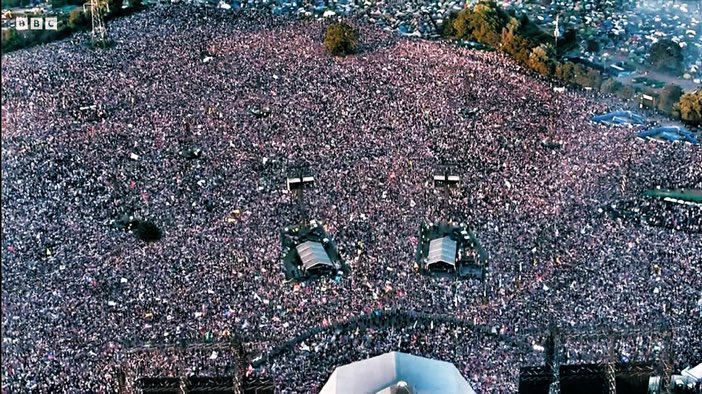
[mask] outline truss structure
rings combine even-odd
[[[660,382],[659,394],[670,394],[670,380],[673,364],[671,351],[672,347],[672,329],[665,321],[653,326],[593,327],[581,327],[561,328],[551,324],[547,332],[546,355],[546,367],[550,374],[549,394],[559,394],[561,378],[560,374],[562,355],[562,350],[569,341],[580,341],[585,342],[606,340],[608,344],[608,354],[607,359],[593,366],[579,369],[577,375],[604,375],[605,386],[602,391],[611,394],[616,394],[616,378],[617,374],[646,377],[653,375],[660,377]],[[634,339],[642,336],[655,337],[660,339],[659,349],[643,364],[633,364],[624,368],[617,360],[617,341]],[[543,373],[537,373],[533,376],[527,376],[526,379],[543,379]]]
[[[118,371],[118,390],[119,394],[146,393],[176,393],[203,392],[227,392],[235,394],[240,394],[241,385],[245,371],[245,352],[240,337],[234,336],[233,340],[207,343],[171,344],[156,344],[127,348],[120,352],[120,358],[124,361]],[[210,379],[204,378],[180,376],[158,377],[161,381],[158,387],[145,387],[142,380],[144,376],[140,376],[128,367],[130,358],[146,353],[156,353],[170,350],[193,351],[216,351],[222,353],[232,353],[236,355],[236,365],[233,365],[235,372],[230,376],[224,376]]]
[[[83,8],[84,12],[89,11],[91,15],[92,25],[92,29],[91,33],[92,41],[95,46],[104,47],[108,44],[108,39],[107,32],[104,20],[104,14],[110,12],[109,6],[107,0],[91,0],[88,2],[84,3]]]

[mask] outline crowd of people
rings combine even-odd
[[[117,391],[120,369],[145,375],[181,372],[221,371],[226,354],[203,352],[197,362],[187,355],[133,351],[146,345],[227,341],[236,332],[250,355],[264,353],[311,327],[334,324],[377,309],[392,308],[459,317],[529,343],[552,323],[561,326],[645,324],[664,320],[672,327],[675,368],[702,363],[702,327],[698,303],[702,290],[702,244],[699,228],[664,227],[610,216],[605,208],[655,187],[702,188],[702,159],[698,146],[644,142],[633,137],[636,129],[608,127],[590,122],[593,114],[615,109],[575,91],[554,92],[554,83],[533,75],[502,54],[458,48],[448,43],[404,39],[359,23],[362,46],[359,54],[344,58],[329,57],[322,46],[324,22],[226,14],[214,10],[175,6],[152,9],[108,24],[114,47],[95,51],[84,44],[87,34],[3,56],[2,76],[2,392],[105,393]],[[287,353],[248,371],[274,380],[279,393],[315,392],[339,363],[394,350],[452,361],[480,393],[515,392],[519,367],[540,357],[476,334],[437,324],[319,336],[307,345],[315,349]],[[307,162],[315,175],[315,188],[304,195],[308,216],[322,222],[344,253],[351,273],[339,281],[323,280],[301,284],[283,282],[279,230],[299,221],[300,207],[285,187],[286,169],[301,162]],[[490,274],[486,291],[480,282],[418,275],[413,269],[419,224],[452,217],[469,225],[489,255]],[[125,215],[158,225],[163,237],[147,243],[111,225]],[[431,185],[432,173],[444,161],[455,161],[462,182],[446,196]],[[597,359],[592,346],[576,348],[583,361]],[[75,116],[76,108],[95,106],[101,111],[95,116]],[[699,207],[683,206],[685,217],[700,215]],[[270,107],[269,116],[253,116],[251,109]],[[198,157],[185,158],[179,152],[198,149]]]

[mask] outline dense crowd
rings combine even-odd
[[[362,52],[348,58],[331,58],[322,47],[323,22],[224,15],[217,11],[173,6],[130,16],[108,25],[116,46],[99,52],[83,45],[85,35],[3,56],[2,77],[2,371],[4,392],[115,392],[119,367],[149,375],[145,368],[183,359],[180,371],[218,370],[225,355],[202,353],[202,360],[153,352],[129,352],[145,343],[170,344],[225,340],[236,331],[254,352],[265,352],[310,327],[329,324],[388,307],[456,316],[523,340],[554,322],[561,326],[643,324],[664,320],[673,327],[676,368],[702,362],[702,327],[698,303],[702,290],[702,236],[692,228],[669,228],[607,216],[605,208],[656,186],[702,188],[702,159],[698,146],[641,142],[633,129],[607,127],[589,122],[593,114],[615,109],[571,91],[555,93],[553,83],[532,75],[500,53],[475,52],[443,43],[403,39],[361,24]],[[367,333],[314,339],[320,351],[289,352],[250,373],[273,378],[280,392],[314,392],[338,363],[394,349],[452,361],[480,392],[514,392],[519,365],[536,357],[469,332],[455,333],[454,327],[421,325],[385,333],[371,327]],[[304,195],[310,218],[320,219],[346,254],[351,273],[340,281],[322,280],[301,285],[283,283],[279,230],[300,219],[296,201],[285,189],[286,168],[305,160],[315,172],[316,188]],[[451,214],[470,225],[489,254],[491,271],[485,302],[481,283],[417,275],[412,268],[419,222],[441,220]],[[111,225],[125,214],[158,225],[164,233],[161,241],[146,243]],[[462,182],[447,198],[430,184],[432,172],[445,160],[454,160]],[[102,113],[90,115],[77,119],[76,109],[95,105]],[[270,107],[269,116],[253,116],[251,109]],[[183,158],[181,151],[201,149],[200,157]],[[699,207],[686,206],[684,216],[700,215]],[[582,359],[593,360],[584,345],[576,350]]]

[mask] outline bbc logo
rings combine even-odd
[[[39,17],[17,17],[15,21],[16,30],[58,30],[57,26],[58,22],[57,17],[45,17],[47,18]]]

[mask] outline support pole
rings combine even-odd
[[[616,394],[616,374],[615,370],[616,356],[616,344],[614,334],[610,332],[609,339],[609,355],[607,364],[605,366],[605,386],[606,384],[605,392],[611,394]]]
[[[551,322],[551,326],[549,332],[549,347],[546,355],[547,359],[547,363],[550,367],[551,373],[551,381],[549,387],[549,394],[560,394],[560,370],[561,348],[562,348],[560,334],[555,324]]]

